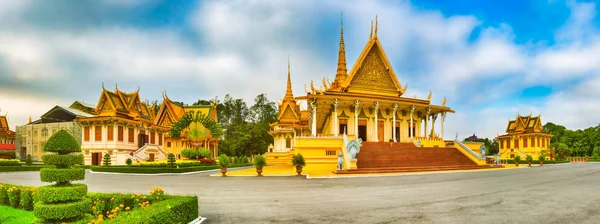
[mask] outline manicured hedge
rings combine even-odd
[[[0,159],[0,166],[20,166],[22,165],[19,160],[15,159],[5,160],[7,159]]]
[[[80,152],[81,150],[80,146],[77,140],[70,133],[65,130],[60,130],[52,135],[47,141],[44,147],[44,151],[49,152],[55,152],[62,155],[67,154],[73,152]]]
[[[567,160],[561,161],[554,161],[546,160],[545,159],[544,164],[558,164],[565,163],[569,163],[571,162]],[[514,160],[502,160],[503,164],[505,161],[509,164],[514,164]],[[524,164],[528,164],[528,162],[526,161],[520,161],[519,163],[520,165]],[[539,164],[539,162],[538,160],[534,160],[533,159],[532,164]]]
[[[92,204],[90,198],[85,198],[78,201],[68,203],[50,204],[45,204],[41,202],[35,203],[34,215],[38,218],[46,220],[60,220],[69,219],[77,217],[81,217],[85,214],[91,211],[90,205]]]
[[[45,203],[51,203],[65,201],[70,201],[77,200],[87,195],[87,189],[88,191],[87,185],[83,184],[71,184],[73,185],[59,187],[54,185],[49,185],[43,186],[38,188],[37,192],[40,200]]]
[[[85,178],[85,169],[79,168],[64,169],[54,168],[44,168],[40,170],[40,180],[43,182],[56,182],[60,183],[78,180],[84,180]]]
[[[55,166],[37,165],[32,165],[30,166],[0,166],[0,172],[10,172],[29,171],[40,171],[42,168],[53,167]],[[79,168],[90,169],[91,166],[89,165],[84,165],[82,166],[76,166],[74,167]]]
[[[5,157],[10,157],[10,159],[12,159],[16,158],[16,152],[14,151],[0,151],[0,158]]]
[[[188,223],[198,217],[198,200],[197,196],[166,196],[165,200],[152,203],[152,205],[147,207],[136,208],[135,212],[124,213],[115,218],[103,221],[103,223],[113,223],[118,224],[122,223],[137,224],[152,224],[175,223]]]
[[[50,154],[46,154],[48,155],[43,155],[43,160],[44,164],[49,165],[54,165],[58,167],[63,167],[61,168],[67,167],[73,164],[77,164],[80,165],[84,164],[84,155],[82,154],[72,154],[66,155]]]
[[[8,184],[0,184],[0,205],[4,205],[9,206],[16,208],[21,208],[27,210],[32,210],[34,201],[33,198],[35,188],[31,187],[14,185]]]
[[[220,169],[220,166],[216,165],[207,165],[203,166],[181,167],[180,168],[162,167],[147,167],[125,166],[95,166],[91,167],[91,171],[100,172],[130,173],[150,174],[167,173],[183,173],[200,171],[209,170],[213,170]],[[235,165],[231,165],[230,167],[236,167],[251,166],[251,164],[239,164]]]

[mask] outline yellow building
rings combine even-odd
[[[536,161],[543,150],[547,150],[553,135],[552,134],[542,133],[542,126],[541,115],[534,117],[530,115],[526,116],[517,115],[516,120],[509,120],[506,130],[507,134],[497,137],[499,144],[501,159],[509,159],[519,155],[523,161],[527,155],[531,155]]]
[[[171,153],[176,154],[177,158],[181,158],[180,154],[183,149],[192,148],[191,142],[184,138],[176,139],[171,138],[169,131],[171,124],[177,121],[187,112],[196,112],[198,111],[206,115],[208,115],[214,120],[218,122],[217,109],[217,104],[206,105],[188,106],[180,105],[170,100],[165,93],[163,96],[163,101],[160,106],[156,117],[154,121],[154,125],[161,127],[165,134],[164,139],[165,142],[164,149],[167,153]],[[216,159],[218,155],[218,146],[220,139],[216,138],[209,138],[200,143],[200,147],[209,150],[213,159]]]
[[[135,161],[154,160],[162,160],[166,159],[166,154],[163,149],[163,142],[165,133],[165,129],[154,124],[155,115],[154,108],[151,108],[140,100],[139,89],[135,92],[127,93],[120,91],[116,86],[114,92],[105,89],[103,84],[102,89],[97,105],[93,110],[93,116],[85,117],[78,117],[75,121],[82,125],[82,150],[85,156],[85,163],[92,165],[100,165],[105,154],[111,155],[112,165],[124,165],[127,158],[130,158]]]
[[[373,30],[372,26],[369,40],[349,73],[346,67],[345,47],[342,27],[340,34],[337,71],[333,83],[324,77],[319,88],[315,87],[315,82],[311,81],[309,90],[305,85],[306,96],[294,97],[291,90],[291,81],[288,61],[288,76],[286,94],[279,104],[278,122],[272,124],[270,133],[274,138],[274,144],[266,155],[268,163],[289,163],[290,154],[301,153],[305,156],[307,163],[324,164],[337,164],[338,154],[344,146],[342,136],[345,132],[350,139],[360,138],[364,142],[413,142],[418,145],[429,147],[446,147],[441,137],[444,133],[444,120],[447,113],[455,112],[445,105],[445,97],[441,105],[431,104],[431,91],[426,99],[418,99],[414,97],[406,97],[407,85],[402,86],[389,61],[377,36],[377,22]],[[299,101],[306,102],[308,110],[300,110]],[[436,129],[438,118],[440,127]]]

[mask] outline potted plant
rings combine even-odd
[[[304,158],[300,153],[298,154],[293,156],[292,161],[292,165],[296,167],[297,176],[301,176],[303,166],[306,166],[306,163]]]
[[[544,162],[546,158],[545,159],[545,154],[543,153],[541,154],[540,154],[539,158],[540,166],[543,166],[543,162]]]
[[[221,168],[221,172],[223,177],[226,177],[227,167],[230,166],[231,162],[230,158],[226,155],[225,154],[221,154],[218,158],[219,158],[218,164]]]
[[[518,155],[514,157],[514,162],[517,167],[518,167],[521,159],[519,155]]]
[[[527,163],[528,161],[528,166],[531,167],[531,162],[532,164],[533,159],[531,155],[528,155],[526,158]]]
[[[263,167],[267,165],[264,157],[260,155],[258,155],[254,157],[253,163],[256,168],[257,176],[264,176],[260,173],[262,173]]]

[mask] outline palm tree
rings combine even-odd
[[[206,139],[210,138],[212,136],[210,130],[206,129],[201,123],[197,122],[193,122],[189,125],[189,129],[186,133],[186,137],[192,144],[196,150],[196,158],[199,158],[199,149],[200,143]]]
[[[181,118],[172,124],[170,130],[170,134],[172,138],[180,138],[185,136],[192,144],[196,150],[198,158],[199,154],[199,147],[201,142],[207,139],[212,138],[220,138],[223,132],[222,126],[208,116],[199,111],[195,112],[190,111],[185,113]]]

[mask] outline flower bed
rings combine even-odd
[[[92,208],[82,209],[91,211],[91,213],[79,214],[86,217],[77,223],[149,223],[188,223],[198,217],[198,200],[197,196],[178,196],[166,195],[160,187],[156,187],[148,194],[95,193],[87,193],[85,200],[93,201]],[[42,196],[46,192],[53,189],[45,189],[44,187],[36,188],[7,184],[0,184],[0,223],[12,223],[4,219],[14,219],[14,216],[2,212],[7,209],[19,211],[17,214],[23,213],[23,217],[29,220],[33,217],[33,213],[27,212],[24,210],[32,210],[39,200],[36,195]],[[79,187],[73,184],[73,191],[64,191],[63,196],[75,192],[83,192],[76,189]],[[38,212],[47,212],[51,213],[56,211],[48,207],[49,208],[40,210],[37,207]],[[24,222],[13,222],[16,223],[26,223]]]
[[[44,165],[33,165],[29,166],[23,165],[21,166],[0,166],[0,172],[11,172],[30,171],[38,171],[41,169],[50,166]],[[78,168],[90,169],[91,166],[89,165],[81,165],[79,166],[74,166]]]
[[[569,163],[571,162],[567,160],[561,161],[556,161],[546,160],[545,159],[544,164],[558,164],[565,163]],[[504,163],[505,161],[509,164],[514,164],[514,160],[510,159],[508,160],[504,160],[503,158],[502,162]],[[519,164],[528,164],[528,162],[523,160],[521,160]],[[532,164],[539,164],[539,162],[538,160],[534,160],[533,159]]]
[[[21,164],[19,160],[15,159],[0,159],[0,166],[21,166]]]
[[[94,166],[89,170],[96,172],[103,172],[126,173],[154,174],[165,173],[183,173],[200,171],[209,170],[213,170],[220,169],[220,166],[216,165],[204,165],[202,166],[198,166],[182,167],[178,168],[174,167],[151,167],[129,166]],[[252,164],[236,164],[229,167],[238,167],[249,166]]]

